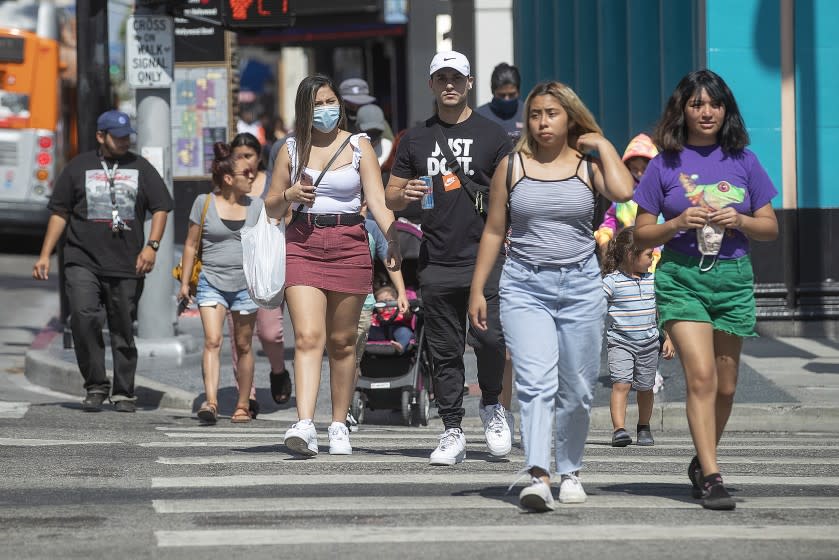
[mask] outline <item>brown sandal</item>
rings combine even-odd
[[[249,409],[246,407],[238,406],[231,417],[231,423],[249,423],[252,419]]]
[[[197,412],[197,416],[202,423],[207,425],[216,424],[218,418],[217,403],[213,402],[205,402]]]

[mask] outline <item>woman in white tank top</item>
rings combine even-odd
[[[330,79],[322,74],[304,78],[298,88],[295,106],[296,135],[278,154],[265,204],[269,217],[281,218],[290,206],[295,212],[286,230],[286,299],[295,332],[294,371],[298,420],[285,434],[284,443],[294,453],[310,456],[318,454],[317,435],[313,421],[324,347],[329,357],[332,404],[332,422],[328,430],[331,454],[351,454],[352,450],[345,422],[355,384],[355,346],[359,317],[366,295],[372,291],[372,263],[363,217],[359,214],[362,192],[376,220],[389,241],[388,268],[398,271],[401,258],[396,240],[393,213],[385,207],[384,192],[378,160],[366,134],[351,135],[342,128],[346,115],[339,92]]]
[[[589,425],[589,414],[600,365],[600,353],[606,307],[591,225],[597,192],[613,201],[627,201],[632,195],[633,179],[612,144],[605,139],[591,114],[570,87],[553,81],[537,85],[527,98],[524,114],[527,124],[511,158],[501,161],[491,183],[490,207],[472,280],[469,312],[472,323],[478,329],[486,329],[486,303],[482,291],[507,233],[507,206],[509,202],[511,230],[509,256],[503,269],[500,285],[502,327],[514,367],[528,474],[532,481],[520,494],[520,504],[526,509],[543,512],[555,509],[551,487],[551,424],[556,417],[555,456],[556,470],[561,476],[559,502],[580,503],[587,498],[578,476]]]

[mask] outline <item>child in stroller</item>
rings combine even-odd
[[[386,284],[377,289],[375,293],[376,304],[373,310],[368,340],[369,342],[382,341],[389,341],[397,355],[404,355],[407,351],[414,333],[413,328],[413,315],[410,309],[403,313],[396,307],[397,291],[392,285]]]

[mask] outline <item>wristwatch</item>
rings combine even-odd
[[[151,247],[154,251],[158,251],[158,250],[160,246],[160,242],[156,240],[150,240],[147,242],[147,246]]]

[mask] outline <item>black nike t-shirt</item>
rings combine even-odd
[[[469,188],[488,191],[492,176],[498,164],[513,149],[509,137],[500,126],[473,111],[465,121],[453,125],[441,121],[435,116],[408,131],[399,143],[391,175],[404,179],[413,179],[423,175],[432,176],[435,206],[432,210],[422,210],[423,243],[418,264],[421,268],[428,264],[451,266],[473,266],[476,259],[478,246],[485,222],[476,211],[472,199],[463,187],[445,191],[441,174],[447,170],[444,157],[437,143],[434,125],[440,124],[454,156],[473,183]]]
[[[62,171],[57,180],[48,207],[50,211],[67,219],[64,265],[80,265],[101,276],[136,277],[136,259],[144,245],[144,224],[147,212],[172,211],[173,200],[157,170],[144,158],[130,152],[118,160],[105,160],[106,166],[111,171],[117,163],[114,175],[114,198],[120,219],[130,228],[116,232],[111,231],[113,205],[109,179],[96,150],[77,155]]]

